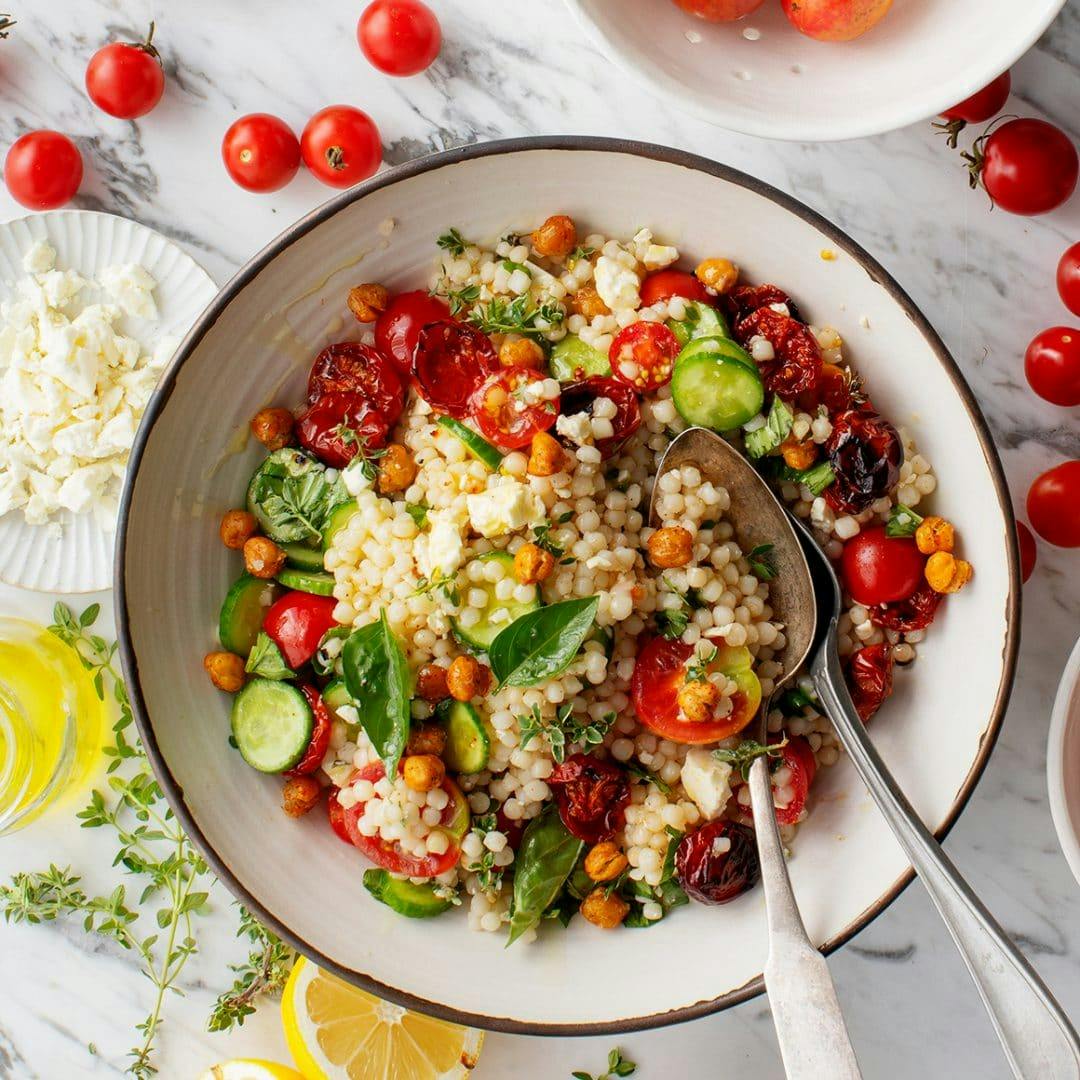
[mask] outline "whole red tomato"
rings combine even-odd
[[[844,544],[841,559],[841,572],[844,583],[852,597],[860,604],[874,606],[906,600],[914,593],[922,581],[926,559],[911,537],[888,537],[883,526],[864,530]]]
[[[846,41],[855,39],[873,28],[889,11],[893,0],[783,0],[783,9],[789,20],[801,33],[821,41]]]
[[[335,105],[323,109],[313,115],[305,127],[301,136],[301,150],[304,163],[316,178],[330,186],[342,188],[349,187],[372,176],[381,164],[382,146],[379,131],[371,117],[360,109],[345,105]]]
[[[968,156],[971,164],[973,186],[980,181],[994,203],[1009,212],[1029,216],[1048,212],[1063,204],[1075,189],[1080,168],[1080,159],[1072,142],[1064,132],[1048,122],[1033,118],[1010,120],[976,142],[974,154]]]
[[[66,136],[53,130],[36,130],[23,135],[12,144],[5,161],[4,179],[10,193],[17,202],[30,209],[40,211],[59,208],[69,202],[77,192],[83,176],[83,162],[77,146]]]
[[[393,76],[411,76],[424,71],[438,56],[441,45],[441,33],[439,21],[430,8],[419,0],[374,0],[363,10],[357,26],[357,38],[362,51],[371,64],[383,73]]]
[[[292,591],[279,598],[267,611],[263,621],[263,629],[279,648],[287,664],[295,670],[310,660],[327,631],[334,626],[333,612],[337,601],[332,597],[324,597],[298,591]]]
[[[677,6],[689,13],[711,22],[725,22],[737,20],[754,11],[761,6],[764,0],[674,0]]]
[[[967,123],[977,123],[990,120],[1002,110],[1011,91],[1011,73],[1007,70],[983,88],[941,114],[948,121],[959,122],[958,131]]]
[[[1033,530],[1051,544],[1062,547],[1080,547],[1080,460],[1069,460],[1038,476],[1029,490],[1027,501],[1027,513]]]
[[[1017,521],[1017,530],[1022,580],[1025,584],[1032,576],[1037,560],[1037,548],[1035,539],[1031,531],[1023,522]]]
[[[110,115],[123,119],[135,119],[148,113],[160,102],[165,86],[165,79],[159,53],[152,43],[155,24],[151,23],[148,35],[142,43],[113,42],[96,51],[87,66],[85,81],[87,92],[93,103]]]
[[[282,119],[266,113],[254,113],[240,118],[229,127],[222,141],[222,156],[226,168],[233,181],[248,191],[266,193],[278,190],[290,182],[298,170],[300,162],[300,145],[294,133]]]
[[[1059,326],[1045,330],[1036,336],[1028,346],[1025,356],[1025,373],[1031,387],[1039,396],[1056,405],[1070,407],[1080,404],[1080,329]]]
[[[1058,264],[1056,280],[1059,294],[1064,304],[1074,314],[1080,317],[1080,242],[1069,247],[1062,256]]]

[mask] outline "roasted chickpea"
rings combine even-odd
[[[446,774],[445,766],[441,758],[434,754],[415,754],[405,758],[403,765],[403,778],[407,786],[411,789],[418,792],[426,792],[440,786],[444,781]]]
[[[916,545],[921,553],[931,555],[937,552],[952,552],[955,544],[955,527],[945,519],[938,516],[926,516],[918,527],[915,534]]]
[[[268,408],[259,411],[250,421],[250,428],[256,439],[272,452],[283,448],[292,442],[294,423],[294,415],[286,408]]]
[[[467,701],[486,692],[490,683],[490,670],[471,656],[461,655],[453,661],[447,671],[447,686],[451,696],[457,701]]]
[[[554,569],[555,561],[552,554],[533,543],[525,543],[519,548],[514,557],[513,570],[515,578],[522,584],[536,584],[546,579]]]
[[[650,536],[647,545],[650,560],[654,566],[666,569],[684,566],[690,562],[693,555],[693,538],[689,531],[681,526],[670,526],[659,529]]]
[[[275,577],[285,564],[286,554],[280,547],[267,537],[255,536],[248,539],[243,546],[243,554],[245,569],[254,577],[266,579]]]
[[[226,512],[222,519],[219,530],[222,541],[226,547],[235,550],[241,550],[248,539],[252,537],[258,530],[258,522],[254,515],[244,510],[233,509]]]
[[[817,459],[818,449],[811,439],[799,440],[789,435],[781,445],[782,456],[786,465],[793,469],[802,470],[810,468]]]
[[[585,858],[584,867],[586,873],[594,882],[606,882],[614,880],[626,869],[629,864],[626,856],[612,841],[603,841],[595,845],[588,853]]]
[[[552,215],[540,227],[532,233],[531,240],[534,252],[540,256],[561,259],[570,254],[577,245],[577,233],[574,221],[566,215]]]
[[[590,321],[599,316],[611,314],[611,310],[600,297],[594,285],[587,283],[578,288],[576,292],[567,299],[572,313],[579,314]]]
[[[729,260],[722,258],[707,259],[699,264],[694,274],[702,284],[719,294],[725,294],[733,287],[738,279],[739,273],[738,268]]]
[[[928,558],[924,572],[926,580],[935,592],[945,594],[957,592],[973,577],[973,569],[970,563],[945,551],[937,551]]]
[[[380,314],[386,310],[388,302],[388,291],[383,285],[372,283],[365,283],[352,288],[348,295],[347,304],[351,312],[360,323],[368,323],[375,322]]]
[[[440,701],[449,696],[449,692],[447,684],[447,668],[433,663],[426,663],[418,670],[416,678],[416,693],[424,700],[433,703]]]
[[[695,723],[704,723],[714,719],[715,711],[720,699],[720,692],[716,685],[707,680],[685,681],[677,696],[678,705],[688,720]]]
[[[382,494],[389,494],[404,491],[411,485],[417,474],[417,467],[413,458],[408,449],[400,444],[392,443],[386,447],[384,452],[378,460],[377,481],[378,490]]]
[[[538,432],[532,439],[527,469],[528,475],[539,476],[551,476],[561,471],[564,463],[564,453],[561,445],[555,438],[546,432]]]
[[[245,661],[241,656],[227,651],[215,651],[204,656],[204,666],[214,686],[224,692],[235,693],[242,689],[245,683]]]
[[[528,338],[519,338],[515,339],[507,338],[502,344],[499,350],[499,362],[504,367],[517,367],[541,369],[545,366],[545,356],[543,350],[538,343]]]
[[[411,730],[407,742],[406,755],[432,755],[441,756],[445,749],[447,739],[445,729],[437,724],[432,723],[421,725]]]
[[[619,926],[629,913],[629,905],[615,893],[607,897],[603,888],[595,888],[583,901],[580,908],[581,915],[588,921],[601,928],[610,929]]]
[[[321,791],[318,781],[313,776],[301,776],[287,779],[283,788],[283,809],[286,815],[292,818],[299,818],[306,814],[319,802]]]

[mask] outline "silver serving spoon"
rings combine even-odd
[[[789,1080],[857,1080],[861,1076],[825,959],[808,938],[792,890],[776,819],[766,758],[758,757],[751,766],[749,781],[769,933],[769,951],[763,974],[782,1056]],[[770,603],[786,624],[786,645],[777,658],[783,665],[783,677],[775,684],[774,693],[793,677],[807,657],[816,632],[817,608],[806,559],[784,509],[757,472],[727,443],[705,428],[691,428],[679,435],[667,449],[658,467],[656,480],[670,469],[692,464],[708,479],[725,487],[731,497],[729,516],[741,547],[748,552],[761,543],[773,544],[771,555],[778,574],[770,584]],[[763,745],[767,740],[768,702],[758,713],[755,737]],[[657,486],[654,482],[649,522],[658,528],[662,523],[656,515]]]

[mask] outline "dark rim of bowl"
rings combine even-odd
[[[988,761],[1002,725],[1014,678],[1020,631],[1020,569],[1015,520],[1003,471],[989,428],[972,391],[944,343],[907,293],[873,257],[841,230],[792,197],[751,176],[698,155],[658,145],[629,140],[582,136],[544,136],[501,140],[446,150],[400,165],[339,194],[294,223],[244,265],[224,287],[184,338],[148,405],[133,447],[120,506],[114,573],[118,642],[130,700],[144,747],[167,801],[215,874],[246,907],[270,929],[320,967],[387,1000],[456,1023],[502,1032],[529,1035],[578,1036],[628,1033],[701,1018],[757,996],[765,990],[761,975],[718,997],[665,1012],[594,1023],[542,1023],[476,1014],[417,997],[334,962],[276,918],[245,888],[210,844],[185,804],[183,792],[158,747],[141,688],[135,648],[132,641],[124,573],[130,512],[135,480],[151,431],[171,397],[179,370],[232,300],[282,251],[349,204],[397,181],[477,158],[529,151],[583,151],[633,155],[705,173],[757,193],[813,226],[854,259],[872,279],[884,287],[931,346],[969,414],[994,484],[1004,521],[1009,562],[1009,593],[1006,604],[1006,636],[1001,677],[994,706],[974,761],[945,818],[934,831],[938,840],[944,839],[968,801]],[[848,941],[888,907],[916,876],[910,868],[843,930],[820,947],[827,955]]]

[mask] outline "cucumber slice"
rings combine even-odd
[[[681,346],[685,347],[691,340],[707,337],[717,337],[730,338],[729,328],[722,314],[714,307],[699,301],[686,301],[686,315],[682,320],[668,319],[666,325],[673,331]]]
[[[456,419],[446,415],[440,415],[436,421],[439,426],[444,428],[456,437],[463,443],[470,455],[494,471],[499,469],[504,455],[494,446],[477,433]]]
[[[436,894],[432,884],[416,884],[407,879],[395,877],[383,869],[367,869],[363,876],[363,885],[374,898],[400,914],[412,918],[427,918],[439,915],[453,906],[452,901]]]
[[[322,698],[328,709],[337,716],[337,710],[340,706],[352,704],[353,700],[346,687],[343,678],[335,678],[322,690]]]
[[[581,340],[576,334],[568,334],[553,347],[549,362],[551,374],[561,382],[574,382],[586,377],[612,375],[608,356],[599,350]]]
[[[490,754],[490,739],[485,723],[477,710],[467,702],[447,701],[439,707],[438,714],[448,736],[443,756],[446,766],[453,772],[459,774],[474,774],[483,771],[487,766]]]
[[[286,554],[288,564],[301,570],[320,571],[324,570],[323,553],[321,548],[308,546],[300,543],[291,543],[281,545]]]
[[[355,499],[350,499],[336,506],[330,513],[322,533],[322,552],[328,551],[334,538],[348,523],[359,508]],[[322,562],[320,561],[319,569],[322,569]]]
[[[688,423],[723,432],[740,427],[762,410],[764,399],[764,387],[759,373],[751,358],[734,342],[721,338],[702,338],[691,342],[680,354],[675,363],[672,380],[672,397],[679,412]]]
[[[286,588],[321,596],[332,596],[335,582],[333,575],[319,571],[310,571],[287,567],[278,572],[277,579]]]
[[[310,742],[313,729],[313,713],[303,695],[293,684],[257,678],[247,684],[234,700],[231,717],[232,734],[242,756],[247,763],[261,772],[276,773],[289,769],[301,760]]]
[[[275,582],[257,578],[244,573],[230,588],[223,603],[219,618],[219,639],[223,648],[244,657],[248,655],[254,645],[267,610],[285,591]]]
[[[468,590],[478,589],[487,593],[487,600],[481,615],[480,621],[469,627],[463,626],[457,618],[452,619],[452,626],[455,636],[466,645],[485,652],[499,632],[522,615],[541,607],[539,591],[534,585],[534,601],[523,603],[512,599],[504,601],[496,597],[494,583],[483,580],[479,582],[469,582]],[[499,561],[505,565],[505,576],[512,576],[513,556],[502,550],[489,552],[476,558],[478,562]]]

